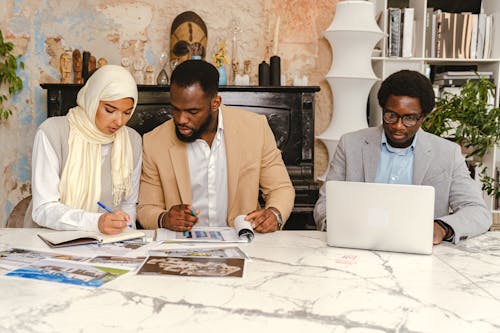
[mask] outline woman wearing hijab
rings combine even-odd
[[[74,230],[97,231],[108,234],[120,233],[128,224],[135,225],[137,199],[142,159],[141,138],[137,132],[125,125],[132,115],[137,103],[137,86],[131,74],[123,67],[112,65],[105,65],[93,74],[79,92],[77,98],[77,106],[69,110],[66,116],[49,118],[41,124],[35,136],[32,158],[32,214],[26,214],[41,226],[61,230]],[[99,210],[98,200],[107,206],[110,212]]]

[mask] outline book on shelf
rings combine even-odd
[[[470,15],[471,33],[470,50],[469,57],[471,59],[476,59],[477,57],[477,45],[478,25],[478,14],[472,14]]]
[[[470,53],[472,34],[471,13],[465,13],[457,16],[457,47],[456,58],[461,59],[470,59]]]
[[[40,233],[38,235],[49,247],[54,248],[88,244],[105,244],[133,239],[144,238],[145,234],[141,231],[130,228],[126,228],[121,233],[114,235],[103,234],[98,232],[80,231],[56,231]]]
[[[426,10],[425,25],[425,51],[424,55],[427,59],[432,57],[432,45],[433,23],[433,8],[427,8]]]
[[[404,8],[403,12],[402,21],[402,28],[403,26],[402,35],[402,46],[401,57],[413,57],[413,47],[414,25],[414,8]]]
[[[478,14],[478,30],[477,34],[476,53],[476,58],[478,59],[482,59],[484,55],[484,43],[485,39],[486,21],[486,14],[482,13]]]
[[[400,8],[388,8],[388,25],[389,29],[388,44],[388,57],[399,57],[401,54],[401,19],[402,13]]]
[[[437,9],[434,13],[434,17],[436,22],[435,38],[435,52],[434,57],[439,58],[443,57],[442,54],[442,46],[443,48],[442,41],[442,28],[443,14],[441,10]]]
[[[444,12],[442,13],[441,44],[441,58],[453,58],[453,38],[452,17],[451,13]]]
[[[431,49],[430,52],[430,56],[431,58],[435,58],[436,56],[436,34],[437,24],[436,15],[433,13],[432,12],[431,19],[432,17],[431,28],[431,40],[430,44]]]
[[[492,46],[493,27],[492,24],[492,16],[487,14],[486,19],[486,25],[485,30],[484,43],[483,58],[485,59],[490,58]]]

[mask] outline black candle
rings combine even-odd
[[[91,54],[90,52],[86,51],[83,52],[83,56],[82,73],[83,81],[86,82],[89,77],[89,62]]]
[[[269,86],[270,82],[270,69],[269,64],[268,64],[264,61],[262,61],[259,65],[259,86]]]
[[[281,78],[280,61],[280,57],[278,56],[272,56],[270,59],[270,82],[271,86],[280,86],[281,84]]]

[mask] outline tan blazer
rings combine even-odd
[[[288,219],[294,204],[295,193],[280,152],[277,148],[274,137],[265,116],[221,105],[224,122],[224,138],[226,147],[228,180],[228,222],[232,227],[235,216],[248,213],[259,207],[258,199],[259,189],[262,191],[266,207],[275,207],[281,212],[284,222]],[[192,197],[186,144],[176,138],[174,121],[169,120],[143,136],[143,163],[137,217],[143,227],[149,229],[157,228],[159,214],[177,204],[192,204]]]

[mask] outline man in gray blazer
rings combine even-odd
[[[426,77],[416,71],[402,70],[391,75],[383,82],[378,93],[378,98],[383,114],[383,122],[381,126],[364,129],[343,135],[339,142],[327,176],[327,180],[426,185],[433,186],[435,190],[434,227],[434,244],[439,244],[444,240],[456,243],[469,237],[486,232],[491,224],[491,214],[485,204],[479,187],[470,176],[459,146],[454,143],[424,131],[420,127],[426,116],[434,109],[435,98],[431,83]],[[320,196],[314,210],[314,218],[319,229],[325,229],[326,222],[325,193],[325,184],[320,190]]]

